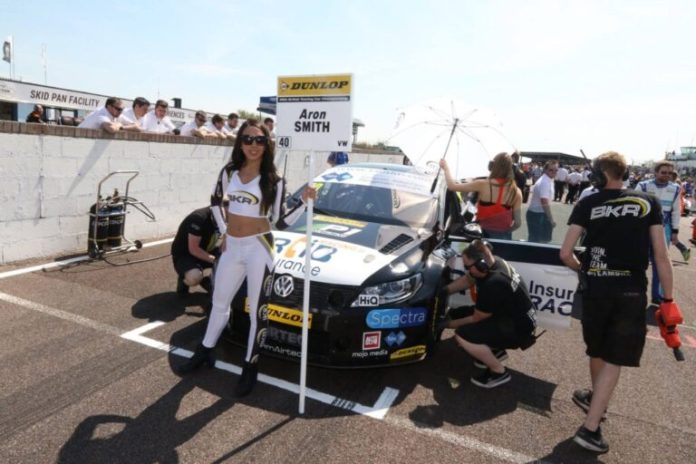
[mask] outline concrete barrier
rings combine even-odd
[[[111,135],[95,130],[0,121],[0,264],[31,258],[86,251],[90,206],[96,201],[98,182],[111,172],[119,170],[137,170],[141,173],[132,181],[129,195],[145,203],[156,216],[156,221],[149,223],[143,215],[131,208],[126,219],[125,235],[131,239],[149,240],[174,234],[182,219],[194,209],[208,204],[210,193],[221,168],[231,155],[232,147],[229,141],[209,140],[202,141],[194,138],[152,134],[122,133]],[[307,154],[291,154],[286,165],[278,166],[281,173],[285,170],[289,191],[294,191],[306,181]],[[402,155],[351,153],[351,162],[370,161],[402,163]],[[116,187],[123,195],[127,177],[113,176],[102,188],[102,196],[111,195]],[[329,166],[317,154],[317,173]]]

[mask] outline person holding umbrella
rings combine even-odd
[[[494,239],[511,240],[513,231],[521,226],[521,211],[522,193],[515,183],[512,158],[506,153],[500,153],[493,158],[489,166],[490,173],[488,178],[476,180],[468,183],[459,183],[454,180],[450,171],[448,164],[444,159],[440,161],[440,165],[445,175],[448,189],[456,192],[477,193],[478,197],[477,208],[477,218],[483,232],[484,237]]]

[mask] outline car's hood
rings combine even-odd
[[[315,215],[313,223],[313,238],[311,268],[312,280],[340,285],[360,285],[375,272],[392,262],[419,240],[418,232],[408,227],[365,222],[320,215]],[[304,278],[306,231],[306,223],[298,221],[294,226],[285,231],[274,231],[276,250],[276,272],[289,274],[299,278]]]

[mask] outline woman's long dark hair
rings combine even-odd
[[[239,171],[247,160],[242,149],[242,137],[247,127],[254,127],[260,129],[266,137],[267,141],[265,145],[260,167],[260,189],[262,193],[261,206],[262,214],[267,214],[272,207],[275,200],[277,183],[280,179],[274,163],[274,146],[271,141],[270,134],[267,128],[256,119],[248,119],[242,125],[238,131],[232,154],[232,169]]]

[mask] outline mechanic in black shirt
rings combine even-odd
[[[200,285],[210,293],[211,287],[210,277],[204,275],[204,270],[212,267],[215,260],[219,253],[218,247],[219,235],[210,207],[206,207],[195,210],[188,215],[179,226],[177,233],[172,244],[171,253],[175,270],[178,274],[177,293],[181,295],[189,294],[189,287]]]
[[[445,286],[446,291],[451,294],[474,286],[477,293],[472,315],[450,321],[449,327],[456,329],[455,339],[460,346],[479,362],[474,363],[479,367],[487,368],[482,374],[471,378],[471,383],[484,388],[493,388],[508,382],[511,377],[509,372],[500,362],[507,358],[506,348],[512,349],[529,347],[534,342],[535,320],[535,309],[524,282],[514,268],[500,257],[494,256],[486,243],[480,240],[475,240],[463,251],[462,260],[468,273]]]
[[[608,451],[608,445],[602,436],[599,426],[619,378],[621,366],[638,367],[645,342],[646,330],[647,279],[646,272],[649,260],[649,249],[652,244],[659,278],[664,287],[666,301],[671,301],[673,288],[672,270],[664,238],[660,203],[655,197],[642,192],[622,189],[627,166],[625,158],[617,152],[607,152],[594,159],[592,179],[599,191],[582,199],[574,207],[568,222],[569,226],[560,253],[561,260],[570,268],[578,271],[582,284],[582,317],[583,337],[587,347],[592,388],[574,391],[572,400],[588,414],[573,440],[584,448],[600,453]],[[585,250],[580,261],[573,252],[576,244],[583,233]]]

